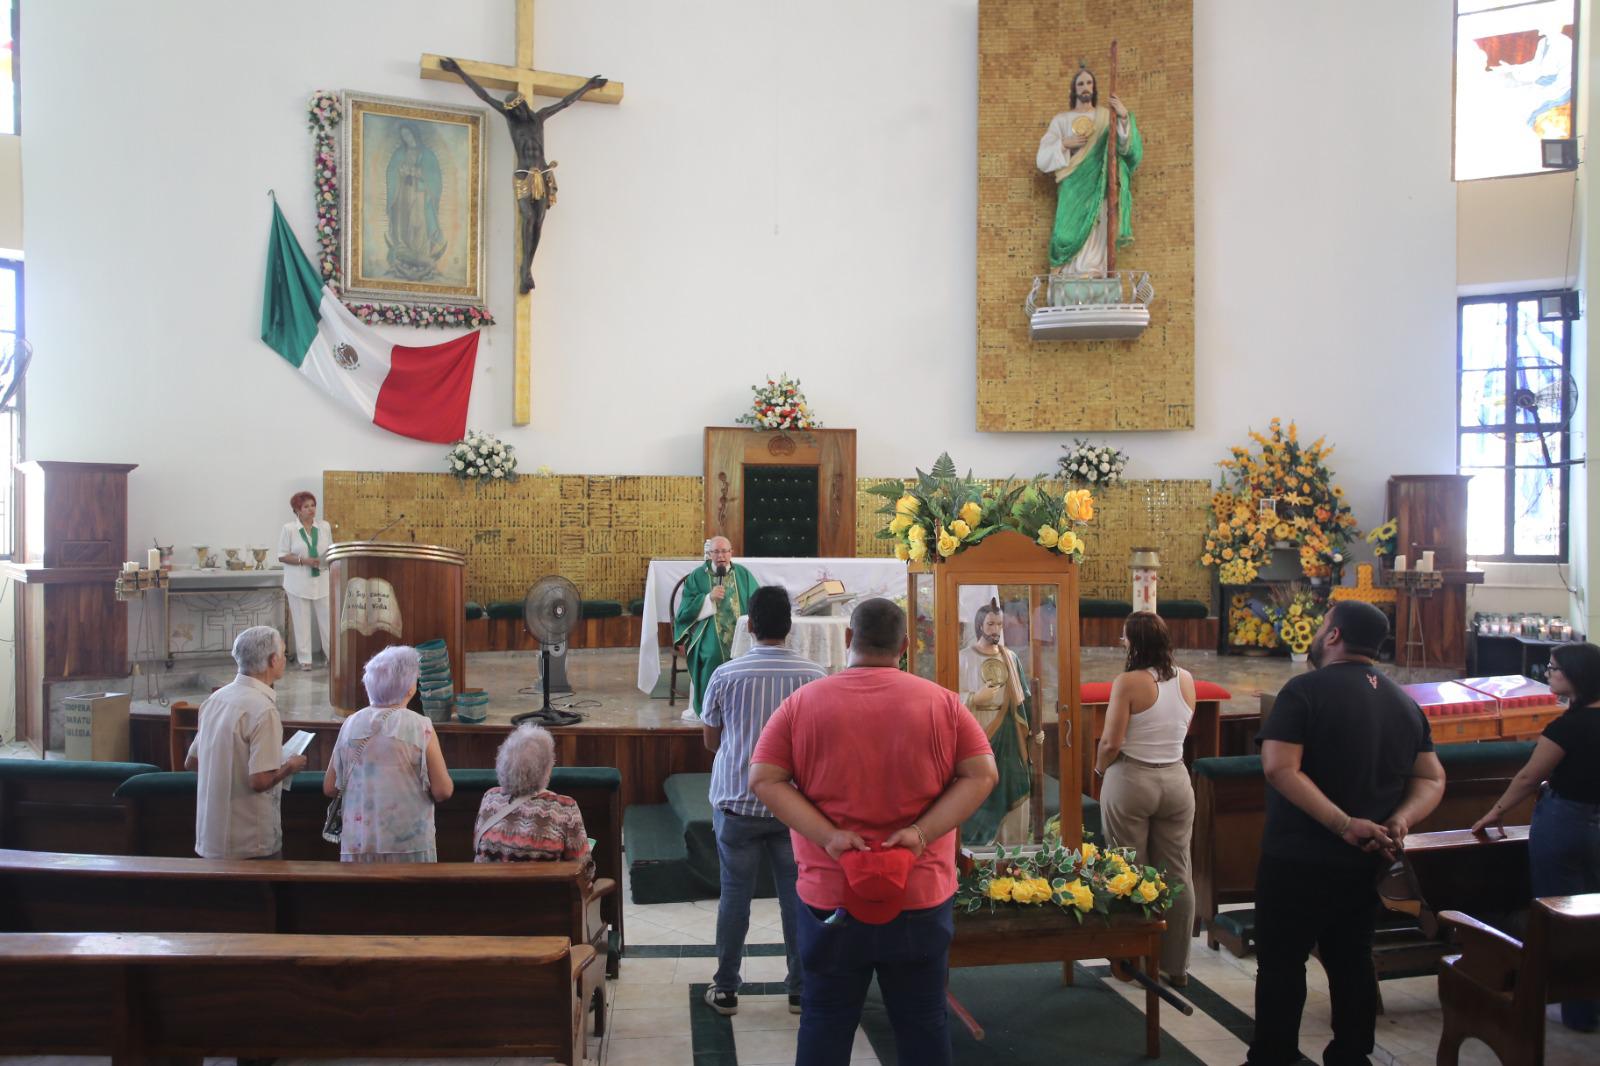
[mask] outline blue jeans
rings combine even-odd
[[[1562,896],[1600,892],[1600,805],[1567,801],[1546,787],[1536,803],[1529,834],[1529,854],[1532,889],[1535,897]],[[1562,1021],[1570,1028],[1592,1031],[1600,1020],[1600,1002],[1593,1000],[1569,1000],[1561,1004]]]
[[[763,853],[771,864],[778,898],[788,967],[786,985],[790,993],[800,993],[801,983],[795,936],[795,912],[799,905],[796,890],[797,869],[788,828],[775,817],[752,817],[713,809],[713,820],[720,865],[720,894],[716,932],[718,966],[712,982],[718,990],[736,992],[741,984],[740,967],[749,926],[750,909]]]
[[[802,904],[798,911],[799,952],[805,975],[796,1066],[832,1066],[849,1061],[865,998],[874,972],[895,1034],[898,1062],[922,1066],[943,1066],[953,1061],[947,1013],[948,955],[953,933],[953,910],[949,901],[935,907],[904,912],[886,925],[868,925],[846,915],[833,925],[823,924],[830,915]]]

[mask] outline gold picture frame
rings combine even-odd
[[[342,113],[339,168],[341,228],[339,277],[345,300],[396,300],[481,307],[485,304],[484,205],[485,144],[482,108],[435,104],[348,91],[341,94]]]

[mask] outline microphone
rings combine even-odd
[[[367,539],[375,540],[397,524],[406,518],[406,515],[402,512],[372,535]]]

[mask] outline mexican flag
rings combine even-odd
[[[305,256],[274,199],[264,301],[261,338],[314,385],[383,429],[421,440],[450,443],[465,436],[467,409],[480,332],[476,331],[440,344],[421,346],[393,345],[355,317],[318,275]]]

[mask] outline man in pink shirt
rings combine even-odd
[[[845,672],[807,684],[786,699],[766,725],[751,757],[750,788],[790,829],[799,870],[797,938],[804,979],[797,1066],[847,1062],[869,983],[875,973],[896,1034],[899,1061],[934,1065],[951,1062],[945,995],[956,883],[956,829],[982,804],[999,777],[986,735],[953,692],[897,668],[906,644],[905,612],[891,601],[875,597],[856,606],[846,636],[851,659]],[[859,862],[848,855],[904,848],[913,858],[901,889],[884,899],[883,863]]]

